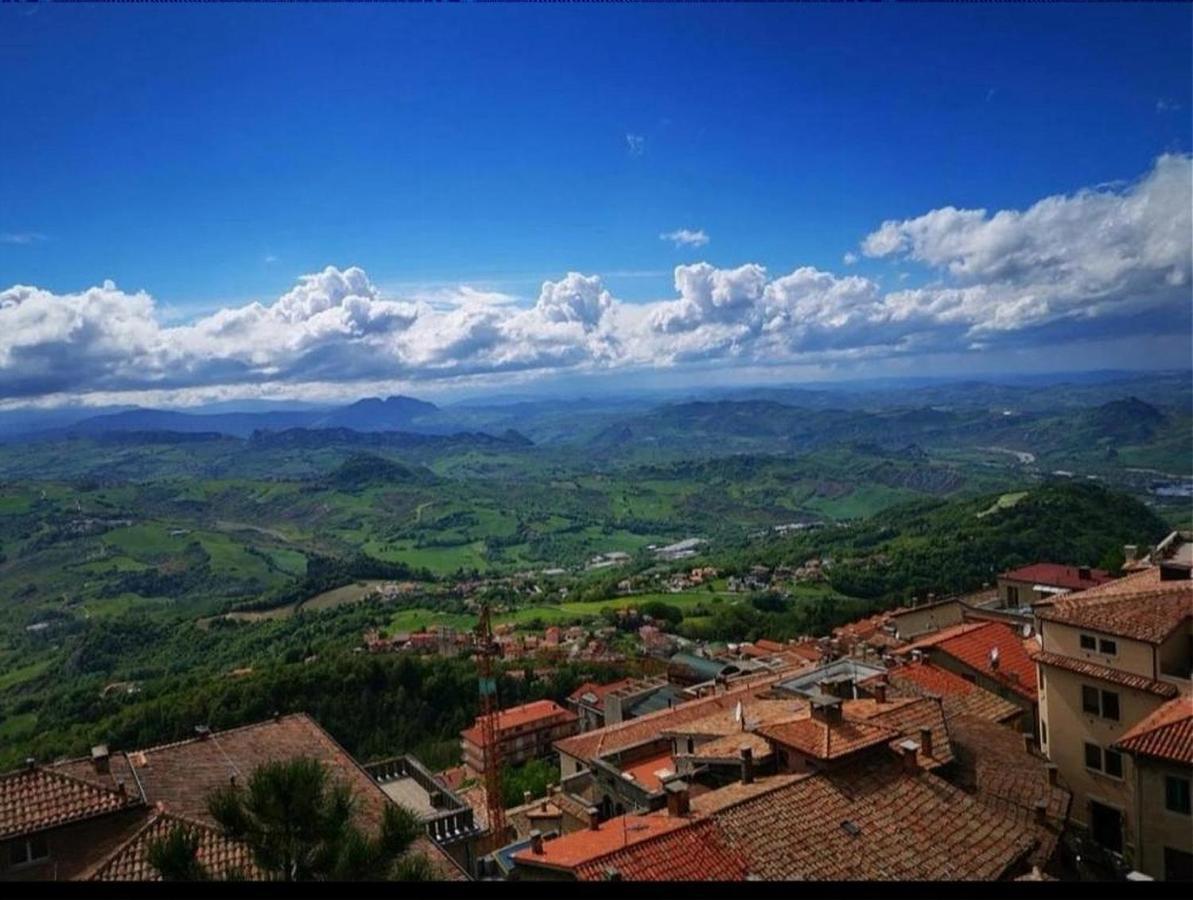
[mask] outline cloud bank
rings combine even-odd
[[[841,275],[807,266],[774,276],[756,262],[723,269],[704,262],[674,268],[675,297],[634,304],[615,298],[597,275],[570,272],[558,281],[545,281],[534,304],[466,287],[428,297],[386,297],[359,267],[329,268],[304,277],[275,301],[219,310],[185,325],[166,325],[151,295],[123,291],[110,281],[70,295],[21,284],[0,291],[0,400],[205,388],[236,396],[314,384],[419,382],[466,377],[671,367],[694,363],[760,366],[810,364],[1034,345],[1187,329],[1191,302],[1193,158],[1168,154],[1136,183],[1049,197],[1020,212],[940,208],[911,219],[886,221],[861,241],[859,251],[874,261],[923,267],[929,277],[924,288],[885,290],[879,276]]]

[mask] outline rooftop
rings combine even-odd
[[[1027,652],[1020,635],[1009,626],[1000,622],[985,622],[947,630],[902,649],[902,654],[915,647],[931,647],[956,659],[990,679],[999,682],[1032,702],[1037,699],[1037,670],[1032,658]]]
[[[599,823],[596,829],[591,828],[573,832],[553,840],[544,842],[542,854],[535,854],[529,847],[512,855],[515,860],[556,868],[570,870],[653,837],[690,825],[693,819],[654,814],[641,815],[623,815]]]
[[[1167,702],[1127,731],[1115,745],[1131,753],[1193,766],[1193,697],[1182,695]]]
[[[245,844],[225,838],[218,829],[202,823],[159,812],[154,816],[92,875],[92,880],[107,881],[161,881],[161,874],[149,863],[149,848],[156,841],[166,838],[176,826],[198,837],[197,860],[215,879],[225,879],[233,876],[255,881],[264,879],[264,875],[254,864],[251,851]]]
[[[960,790],[929,773],[908,773],[896,760],[882,764],[851,764],[840,770],[790,780],[711,814],[733,846],[747,858],[752,873],[769,880],[992,880],[1002,877],[1034,848],[1037,839],[1015,823],[984,808]]]
[[[1114,580],[1116,575],[1104,570],[1040,562],[1002,573],[1001,578],[1063,588],[1074,591],[1082,591]]]
[[[626,678],[606,684],[600,684],[590,681],[584,683],[569,695],[568,699],[574,702],[583,702],[591,704],[601,704],[607,694],[629,686],[634,683],[634,679]]]
[[[206,809],[209,794],[235,780],[244,785],[256,768],[266,762],[304,757],[317,759],[326,766],[334,779],[350,787],[357,800],[357,824],[371,831],[379,830],[385,808],[391,801],[369,774],[308,715],[292,714],[204,736],[119,755],[125,765],[129,766],[143,790],[146,802],[157,805],[160,811],[211,827],[216,824]],[[464,875],[451,859],[425,837],[417,838],[412,848],[425,854],[441,878],[460,879]],[[87,763],[75,759],[54,768],[73,773]],[[111,766],[115,771],[117,757],[113,757]]]
[[[818,759],[826,760],[837,759],[862,749],[884,743],[899,737],[898,733],[884,726],[844,719],[831,724],[808,716],[778,724],[765,725],[758,732],[768,739]]]
[[[562,722],[577,720],[577,715],[551,700],[541,700],[501,710],[498,716],[497,726],[499,733],[533,725],[543,725],[556,721]],[[483,740],[479,724],[475,724],[461,732],[461,737],[468,742],[480,746]]]
[[[42,767],[28,767],[0,775],[0,840],[38,831],[136,806],[143,802],[132,784],[124,792],[92,783],[69,774]]]
[[[962,714],[977,716],[991,721],[1002,722],[1021,714],[1021,708],[948,670],[925,661],[907,663],[889,671],[888,676],[892,692],[908,696],[931,696],[940,698],[945,715],[949,717]]]
[[[639,842],[576,868],[576,875],[581,880],[605,880],[612,869],[624,881],[743,881],[748,873],[748,863],[742,854],[730,847],[714,822],[706,820],[692,823],[689,827],[673,830]]]
[[[723,693],[697,699],[610,726],[562,739],[554,743],[555,750],[580,760],[589,760],[654,738],[661,732],[704,717],[719,710],[732,710],[739,699],[751,696],[777,681],[774,675],[750,680],[745,684],[732,685]]]
[[[1071,672],[1167,698],[1176,697],[1179,692],[1177,686],[1168,682],[1154,680],[1119,669],[1107,667],[1085,660],[1045,651],[1038,651],[1033,658],[1038,663],[1064,669]]]
[[[1161,643],[1193,615],[1193,580],[1161,581],[1161,570],[1157,567],[1135,573],[1101,587],[1062,598],[1036,611],[1040,619],[1152,643]]]

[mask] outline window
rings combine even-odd
[[[1108,719],[1118,721],[1120,717],[1119,714],[1119,698],[1117,693],[1103,690],[1101,693],[1102,707],[1102,717]]]
[[[1185,778],[1166,776],[1165,781],[1165,805],[1167,810],[1190,816],[1191,810],[1190,780]]]
[[[1082,685],[1082,708],[1085,713],[1116,721],[1120,719],[1119,695],[1114,692],[1095,688],[1087,685]]]
[[[1117,648],[1116,641],[1104,638],[1099,640],[1099,652],[1106,655],[1117,655]]]
[[[48,858],[49,854],[48,845],[45,836],[36,836],[30,839],[13,841],[9,846],[9,864],[13,867],[24,866]]]
[[[1099,745],[1086,742],[1084,746],[1085,766],[1089,769],[1100,772],[1112,777],[1121,779],[1123,775],[1123,762],[1121,753],[1109,749],[1103,750]]]
[[[1193,881],[1193,855],[1186,851],[1173,848],[1164,847],[1164,877],[1166,881]]]
[[[1121,753],[1108,749],[1104,750],[1104,770],[1107,775],[1117,778],[1123,778],[1123,763]]]
[[[1080,649],[1092,651],[1096,650],[1096,643],[1095,639],[1092,635],[1080,634]]]
[[[1048,740],[1047,735],[1047,726],[1045,721],[1041,719],[1040,723],[1041,735],[1041,743],[1046,744]]]
[[[1007,602],[1009,606],[1018,606],[1019,602],[1019,589],[1015,586],[1008,586],[1007,591]]]

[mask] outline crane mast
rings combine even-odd
[[[496,689],[496,678],[494,674],[493,659],[501,654],[500,647],[493,638],[489,603],[485,599],[481,605],[479,621],[476,630],[477,665],[481,707],[480,722],[485,764],[483,773],[485,786],[487,815],[493,849],[504,845],[507,826],[502,797],[500,748],[498,722],[500,711]]]

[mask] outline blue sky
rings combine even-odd
[[[542,283],[573,271],[595,276],[618,303],[676,299],[674,267],[704,261],[721,270],[758,263],[772,278],[801,267],[874,278],[883,290],[940,283],[940,261],[865,256],[858,245],[887,220],[910,220],[940,208],[1025,210],[1045,197],[1144,178],[1163,154],[1185,159],[1191,144],[1190,12],[1184,5],[1070,7],[969,5],[615,6],[135,6],[0,7],[0,48],[12,73],[0,95],[9,164],[0,168],[0,288],[27,284],[59,297],[112,281],[123,291],[151,293],[158,325],[191,321],[217,308],[276,302],[303,275],[360,266],[380,296],[423,295],[465,284],[534,303]],[[659,236],[681,229],[704,232],[708,243],[677,246]]]

